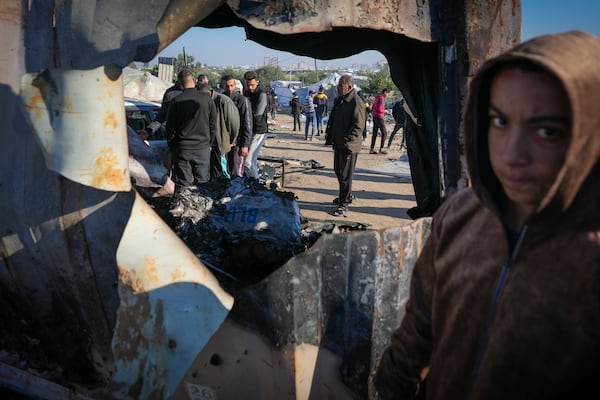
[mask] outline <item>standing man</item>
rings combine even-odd
[[[230,75],[226,75],[221,78],[220,85],[224,95],[228,96],[234,103],[238,110],[240,123],[238,135],[231,140],[234,146],[231,152],[228,160],[229,168],[231,176],[243,177],[243,163],[248,154],[249,149],[252,139],[252,128],[253,122],[252,111],[252,107],[249,100],[238,91],[236,79]]]
[[[247,156],[244,161],[244,167],[250,176],[257,179],[259,178],[259,172],[257,159],[261,149],[266,139],[267,125],[268,103],[267,94],[259,86],[260,82],[256,71],[249,71],[244,74],[244,78],[246,83],[246,89],[244,94],[250,101],[252,107],[253,123],[253,134],[252,139]]]
[[[205,74],[199,74],[197,77],[197,81],[196,85],[199,90],[202,87],[208,86],[209,80],[208,81],[208,76]]]
[[[166,120],[169,107],[173,99],[183,92],[183,87],[181,83],[178,78],[175,83],[165,91],[161,102],[161,106],[156,116],[155,120],[146,127],[146,131],[148,136],[154,135],[161,129],[162,125]],[[182,71],[188,69],[184,68],[178,73],[178,77],[180,76]],[[162,137],[154,137],[158,139]]]
[[[312,125],[312,129],[310,139],[312,141],[315,134],[316,126],[315,128],[316,123],[315,112],[314,98],[315,92],[312,90],[310,90],[309,93],[304,102],[302,112],[306,116],[305,125],[305,140],[308,141],[309,139],[308,133],[310,125]]]
[[[337,86],[338,96],[330,116],[326,131],[327,138],[326,143],[332,142],[334,153],[334,170],[338,179],[339,187],[338,206],[332,215],[347,217],[347,209],[352,200],[352,182],[358,154],[362,146],[363,133],[366,125],[366,114],[365,105],[354,89],[353,77],[349,75],[342,75]]]
[[[327,115],[328,111],[328,98],[324,91],[324,87],[321,85],[319,88],[318,92],[314,98],[315,109],[317,126],[317,131],[316,136],[323,134],[322,121],[323,117]]]
[[[212,89],[206,84],[198,84],[198,90],[202,92],[207,92],[211,97],[216,107],[217,117],[214,140],[211,146],[210,173],[211,180],[222,177],[230,179],[227,157],[235,143],[234,141],[238,134],[240,126],[239,114],[236,106],[231,98]]]
[[[300,116],[302,109],[301,101],[296,92],[294,92],[290,101],[289,104],[291,108],[291,113],[293,117],[294,123],[293,131],[296,131],[296,126],[300,132],[301,128]]]
[[[383,154],[387,154],[385,147],[385,142],[387,134],[384,117],[385,117],[385,99],[389,93],[389,89],[384,88],[381,93],[377,95],[373,103],[372,109],[373,123],[373,128],[370,152],[370,154],[377,154],[375,148],[377,137],[378,129],[381,133],[381,141],[379,153]]]
[[[196,81],[191,71],[183,70],[178,75],[178,81],[182,83],[183,91],[172,102],[169,108],[167,116],[166,133],[167,139],[173,158],[173,181],[180,187],[208,182],[210,178],[209,168],[210,164],[210,148],[215,136],[216,116],[216,107],[209,94],[196,90]]]
[[[392,111],[392,115],[394,119],[395,123],[394,127],[391,133],[388,141],[387,148],[389,149],[394,138],[399,129],[403,129],[405,120],[404,109],[404,104],[405,100],[402,98],[396,102],[393,107]],[[406,139],[403,130],[403,134],[401,143],[400,150],[406,149]]]

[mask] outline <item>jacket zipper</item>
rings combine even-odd
[[[488,309],[484,323],[483,329],[480,335],[478,343],[478,350],[475,357],[473,367],[470,373],[465,394],[465,399],[468,400],[471,398],[471,393],[480,368],[484,352],[488,343],[491,324],[496,311],[498,300],[502,291],[509,269],[510,264],[513,263],[519,251],[528,228],[526,224],[521,230],[513,252],[508,256],[501,269],[492,300]]]

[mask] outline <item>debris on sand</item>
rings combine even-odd
[[[169,222],[180,237],[205,264],[223,275],[248,283],[257,282],[296,254],[305,250],[306,246],[302,239],[300,211],[294,193],[280,191],[275,184],[268,188],[255,179],[238,177],[233,179],[218,179],[202,185],[184,188],[175,195],[171,204]]]
[[[307,250],[324,234],[339,233],[367,229],[367,225],[349,222],[341,224],[335,221],[310,221],[302,217],[295,194],[281,190],[274,182],[268,188],[262,180],[236,177],[230,180],[224,178],[179,190],[170,202],[154,203],[154,208],[205,265],[213,271],[225,289],[232,290],[258,282],[286,263],[292,257]]]

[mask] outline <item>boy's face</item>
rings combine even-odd
[[[259,83],[260,82],[256,79],[249,79],[251,80],[246,80],[246,86],[249,91],[253,93],[254,92],[255,92]]]
[[[533,213],[555,180],[558,173],[563,164],[570,139],[570,108],[566,93],[557,79],[547,72],[529,72],[514,68],[507,68],[499,72],[492,80],[491,84],[489,114],[489,154],[492,167],[503,188],[506,195],[519,214],[526,217]]]

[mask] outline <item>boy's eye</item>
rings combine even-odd
[[[499,116],[490,116],[490,126],[496,127],[500,128],[506,126],[506,120],[503,118]]]
[[[563,132],[559,129],[552,128],[548,127],[542,127],[537,130],[537,134],[542,138],[547,139],[560,138]]]

